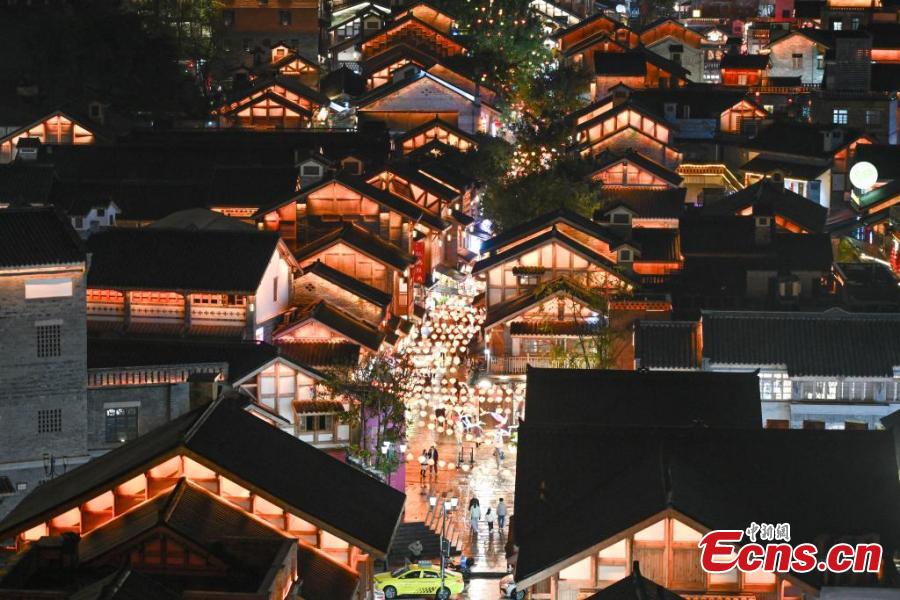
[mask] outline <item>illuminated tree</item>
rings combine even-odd
[[[517,154],[512,169],[529,168],[524,174],[489,182],[483,200],[483,211],[485,216],[493,221],[501,231],[556,209],[566,208],[587,217],[591,216],[598,202],[601,182],[590,179],[589,175],[593,168],[591,164],[576,157],[554,157],[547,168],[539,168],[540,156],[536,153],[532,156],[523,157]]]
[[[396,444],[405,436],[406,422],[404,396],[415,373],[414,366],[405,354],[390,354],[382,352],[370,356],[361,365],[333,370],[323,383],[327,390],[335,397],[341,397],[350,401],[350,409],[341,415],[341,420],[349,424],[358,434],[358,441],[350,447],[350,453],[366,464],[376,467],[386,475],[398,469],[399,460],[394,453],[390,461],[378,451],[385,442]]]

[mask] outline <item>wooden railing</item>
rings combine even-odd
[[[579,368],[578,364],[572,364],[571,361],[556,359],[551,357],[538,355],[521,355],[519,356],[491,356],[489,361],[488,368],[490,374],[498,375],[501,374],[524,374],[528,366],[543,368]]]
[[[191,305],[191,318],[192,322],[215,322],[244,323],[246,319],[246,308],[242,306],[199,305]]]

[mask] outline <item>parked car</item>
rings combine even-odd
[[[376,574],[374,580],[376,593],[387,600],[408,596],[417,597],[433,597],[439,600],[448,600],[463,591],[465,584],[462,574],[445,568],[444,586],[441,588],[441,578],[440,567],[427,562],[421,562],[416,564],[404,566],[393,571]]]

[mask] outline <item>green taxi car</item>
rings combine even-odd
[[[463,591],[465,585],[462,575],[457,572],[445,569],[444,588],[441,588],[440,565],[436,566],[429,563],[419,563],[406,566],[390,572],[379,573],[374,576],[375,588],[386,600],[402,597],[433,597],[439,600],[446,600]]]

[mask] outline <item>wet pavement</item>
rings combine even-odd
[[[446,516],[446,537],[468,557],[474,557],[473,573],[491,573],[491,579],[473,578],[462,599],[493,599],[499,597],[499,578],[508,571],[505,558],[506,531],[500,531],[496,519],[496,504],[502,496],[507,507],[507,527],[514,503],[515,465],[515,447],[508,423],[513,423],[524,396],[524,387],[469,381],[466,359],[470,344],[483,319],[483,311],[471,307],[466,299],[456,296],[446,304],[433,303],[420,335],[408,350],[417,366],[417,378],[407,401],[411,423],[407,429],[406,484],[406,521],[424,521],[439,533],[442,525],[440,515],[433,515],[429,502],[431,496],[456,498],[459,505]],[[434,467],[428,465],[423,479],[419,457],[434,443],[439,456]],[[467,508],[471,498],[479,499],[482,516],[473,532],[470,527]],[[488,506],[492,509],[493,531],[489,530],[485,515]],[[500,447],[505,456],[498,462],[494,449]]]

